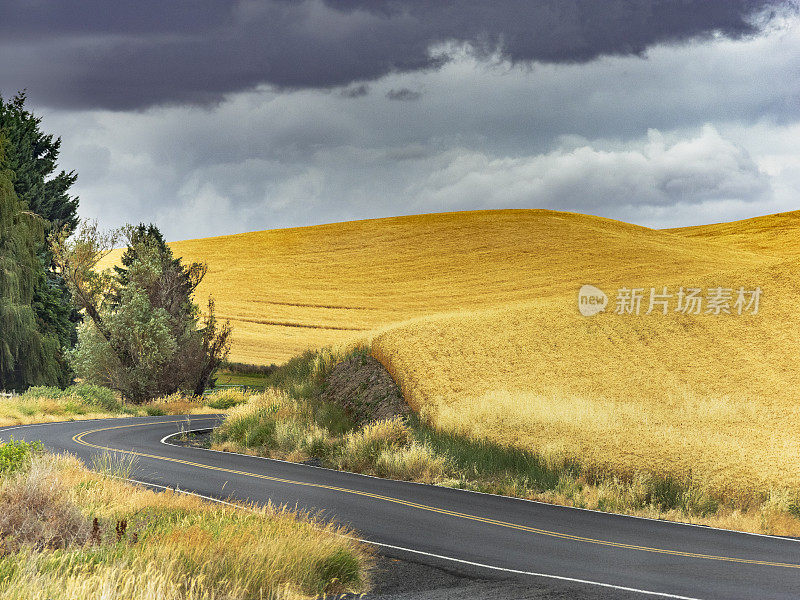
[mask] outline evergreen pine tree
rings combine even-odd
[[[4,129],[7,140],[4,163],[6,168],[12,171],[14,188],[19,200],[25,203],[29,210],[41,216],[47,221],[48,227],[67,228],[68,233],[73,233],[78,223],[78,199],[69,195],[69,190],[78,177],[74,172],[55,172],[62,139],[41,132],[41,118],[35,116],[25,108],[26,92],[21,92],[6,102],[0,95],[0,129]]]

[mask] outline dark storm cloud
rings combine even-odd
[[[354,86],[343,89],[340,93],[342,97],[349,98],[359,98],[367,96],[369,93],[369,86],[362,84],[360,85]]]
[[[36,35],[46,36],[95,33],[100,34],[151,34],[177,32],[197,33],[216,28],[231,20],[235,0],[140,0],[134,2],[109,2],[105,0],[58,1],[48,0],[3,0],[0,10],[0,33],[4,39],[23,40]]]
[[[288,88],[327,88],[372,80],[391,73],[438,68],[448,57],[430,53],[431,47],[446,42],[468,43],[477,54],[491,54],[499,48],[510,61],[582,62],[606,54],[638,54],[657,43],[682,41],[716,33],[735,38],[757,33],[756,14],[766,21],[770,10],[795,7],[793,0],[536,0],[445,0],[380,0],[164,1],[146,0],[133,3],[111,3],[104,0],[76,3],[65,0],[3,0],[0,10],[0,80],[6,95],[26,86],[33,101],[56,107],[130,109],[173,103],[214,104],[227,94],[265,84]]]
[[[404,101],[414,101],[420,99],[421,93],[417,91],[412,90],[408,88],[402,88],[398,89],[392,89],[387,92],[386,96],[389,100]]]

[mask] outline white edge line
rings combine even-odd
[[[670,526],[684,526],[715,531],[800,543],[800,538],[788,537],[729,529],[720,527],[633,515],[549,503],[541,501],[472,490],[420,482],[401,480],[395,480],[359,473],[284,460],[234,452],[222,451],[207,448],[193,447],[191,449],[230,455],[248,457],[263,460],[289,464],[341,473],[346,473],[362,477],[387,481],[398,481],[408,484],[445,489],[474,494],[503,498],[557,508],[581,511],[615,517],[643,520]],[[170,446],[181,447],[177,444],[168,443],[167,439],[184,433],[191,433],[199,431],[209,431],[205,428],[191,429],[170,434],[161,439],[160,443]],[[203,417],[197,420],[213,419],[217,417]]]
[[[387,548],[471,566],[518,575],[523,575],[589,585],[676,600],[703,600],[699,598],[641,589],[570,577],[505,568],[422,551],[363,539],[339,533],[335,535],[358,541],[365,544]],[[146,487],[155,487],[183,494],[190,495],[238,509],[256,512],[256,510],[243,505],[230,502],[198,493],[162,485],[144,482],[137,480],[110,475],[109,477],[126,481]]]

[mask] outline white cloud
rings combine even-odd
[[[560,149],[544,154],[512,158],[494,158],[483,153],[452,151],[438,158],[442,164],[409,191],[418,206],[434,202],[450,209],[504,207],[542,207],[590,212],[620,213],[627,207],[658,207],[728,201],[755,202],[769,193],[769,180],[744,149],[721,137],[712,125],[706,125],[696,137],[668,143],[660,132],[651,129],[646,140],[616,151],[600,150],[587,145],[572,149]]]

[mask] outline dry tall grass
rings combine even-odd
[[[36,458],[31,469],[0,481],[0,495],[6,515],[1,523],[7,544],[0,551],[0,597],[10,600],[96,600],[114,598],[137,600],[246,600],[310,598],[322,593],[359,592],[366,587],[366,570],[371,560],[368,552],[339,528],[274,507],[244,509],[205,503],[198,498],[169,492],[158,494],[89,472],[74,459],[47,457]]]
[[[258,395],[251,396],[248,402],[231,410],[224,424],[215,431],[213,447],[218,450],[245,453],[300,462],[313,458],[328,467],[398,479],[431,482],[439,481],[447,474],[448,466],[444,458],[435,456],[429,449],[416,442],[409,427],[400,418],[384,419],[336,435],[320,423],[311,406],[305,401],[273,387]]]

